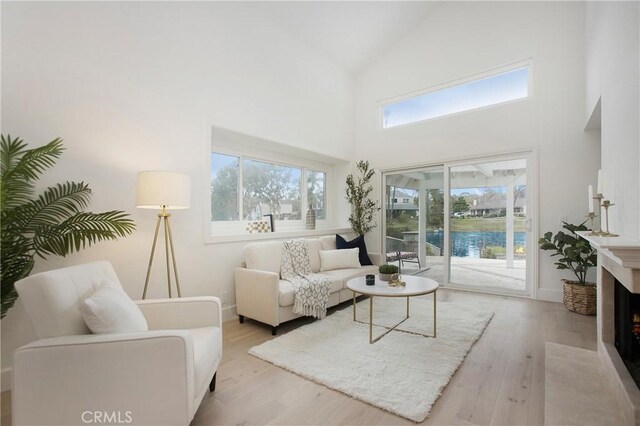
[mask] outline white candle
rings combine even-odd
[[[589,213],[593,213],[594,212],[593,197],[593,187],[592,185],[588,185],[588,199]]]
[[[597,189],[597,193],[599,194],[603,194],[604,188],[604,180],[605,178],[604,173],[602,169],[599,169],[598,172]]]

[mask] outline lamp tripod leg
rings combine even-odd
[[[170,299],[172,297],[171,284],[170,270],[169,255],[169,241],[168,220],[168,216],[163,217],[165,240],[165,246],[166,268],[167,273],[168,293]]]
[[[178,296],[181,297],[181,292],[178,275],[176,264],[175,254],[172,237],[172,234],[170,226],[169,218],[167,216],[166,221],[166,227],[168,231],[168,236],[170,247],[172,261]],[[168,257],[167,260],[168,263]]]
[[[143,292],[142,299],[145,299],[146,297],[151,270],[156,246],[161,218],[159,215],[156,224],[153,242],[149,260],[148,267],[146,275],[144,288]]]

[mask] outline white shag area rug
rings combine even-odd
[[[393,330],[376,343],[368,344],[368,324],[353,322],[353,311],[351,306],[328,315],[326,319],[316,321],[250,349],[250,354],[318,383],[413,421],[420,422],[426,419],[433,405],[475,342],[481,335],[493,316],[493,312],[482,311],[469,306],[437,301],[437,339]],[[433,333],[433,296],[411,297],[410,316],[399,328],[429,334]],[[374,323],[390,326],[402,319],[406,311],[406,298],[374,298]],[[369,299],[364,299],[357,304],[357,320],[369,322]],[[382,327],[374,327],[374,338],[386,330]]]

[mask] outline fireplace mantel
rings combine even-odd
[[[597,329],[598,351],[610,387],[621,408],[626,424],[640,426],[640,390],[631,377],[615,347],[614,340],[615,329],[614,324],[614,288],[616,280],[633,293],[640,293],[640,240],[622,237],[600,237],[588,235],[588,232],[580,231],[579,235],[590,243],[598,252],[597,279]]]
[[[580,231],[576,233],[589,242],[599,251],[607,251],[611,253],[613,259],[622,266],[626,268],[636,269],[640,269],[640,240],[623,237],[605,237],[591,236],[588,231]]]

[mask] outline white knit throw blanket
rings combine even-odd
[[[307,240],[304,239],[288,240],[283,243],[281,270],[282,279],[289,281],[293,284],[295,295],[293,313],[314,317],[320,319],[325,318],[329,298],[331,281],[330,277],[325,275],[312,273],[310,263]]]

